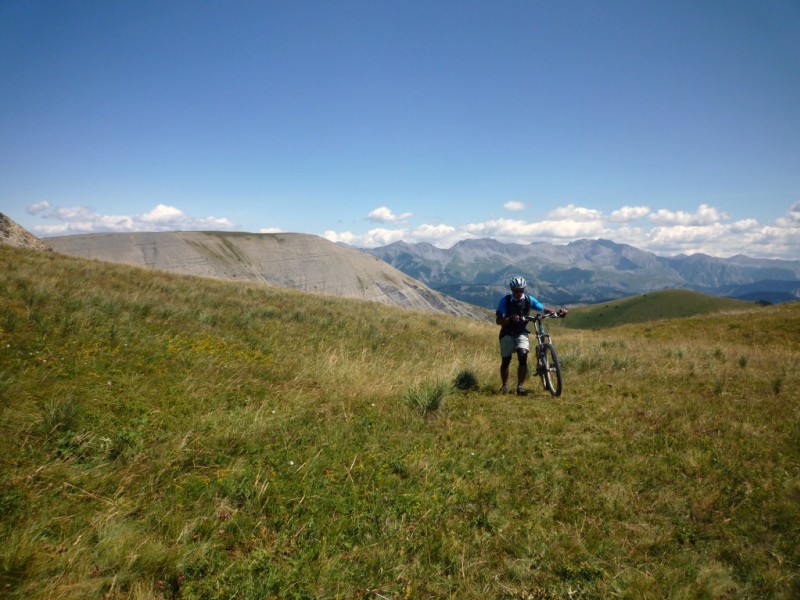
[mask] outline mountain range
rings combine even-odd
[[[491,239],[472,239],[459,242],[449,249],[441,249],[427,243],[398,242],[366,251],[432,288],[469,303],[492,309],[501,295],[507,292],[507,281],[514,275],[524,276],[529,281],[529,291],[545,304],[590,304],[663,289],[688,289],[708,294],[774,303],[797,300],[800,296],[800,260],[757,259],[739,255],[729,258],[720,258],[699,254],[664,257],[624,244],[602,239],[594,240],[583,239],[563,245],[543,243],[520,244],[504,243]]]
[[[507,293],[507,281],[518,274],[528,279],[530,292],[547,305],[571,305],[592,304],[664,289],[687,289],[707,294],[773,303],[793,301],[800,298],[800,260],[757,259],[739,255],[727,259],[700,254],[664,257],[608,240],[579,240],[562,246],[545,243],[516,244],[487,239],[464,240],[445,250],[429,244],[400,242],[372,249],[357,249],[312,235],[296,233],[265,234],[212,232],[108,233],[54,237],[39,240],[0,212],[0,243],[43,249],[51,249],[64,254],[147,267],[184,274],[258,281],[272,285],[325,294],[370,300],[415,309],[486,318],[485,309],[493,309],[501,295]]]

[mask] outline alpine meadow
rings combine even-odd
[[[196,278],[0,245],[0,596],[13,599],[428,598],[478,599],[621,598],[798,598],[800,589],[800,303],[765,306],[743,303],[704,315],[666,319],[578,329],[557,323],[549,329],[562,360],[565,393],[555,400],[532,379],[530,397],[500,396],[497,329],[490,314],[485,321],[245,283]]]

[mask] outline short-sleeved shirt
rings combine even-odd
[[[496,311],[496,316],[502,319],[515,315],[527,316],[532,309],[538,312],[544,312],[544,305],[534,297],[528,294],[523,294],[518,301],[512,294],[508,294],[499,301]],[[500,337],[507,335],[511,335],[516,336],[529,333],[524,322],[510,323],[502,326],[500,333]],[[527,296],[528,302],[524,301]]]

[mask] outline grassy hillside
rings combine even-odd
[[[565,395],[555,401],[537,388],[531,397],[498,396],[496,329],[492,324],[248,285],[203,280],[0,247],[0,590],[8,598],[531,598],[797,597],[800,592],[800,306],[788,305],[597,331],[554,330],[565,368]],[[478,388],[465,393],[450,385],[465,371],[475,376]]]
[[[630,323],[645,323],[653,321],[697,316],[726,311],[753,308],[753,303],[742,300],[711,296],[688,290],[669,290],[649,293],[578,308],[571,311],[568,319],[563,322],[564,327],[591,329],[608,328]]]

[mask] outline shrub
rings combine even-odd
[[[455,378],[453,386],[457,389],[465,391],[472,391],[477,390],[479,386],[476,375],[470,370],[465,369],[459,372]]]

